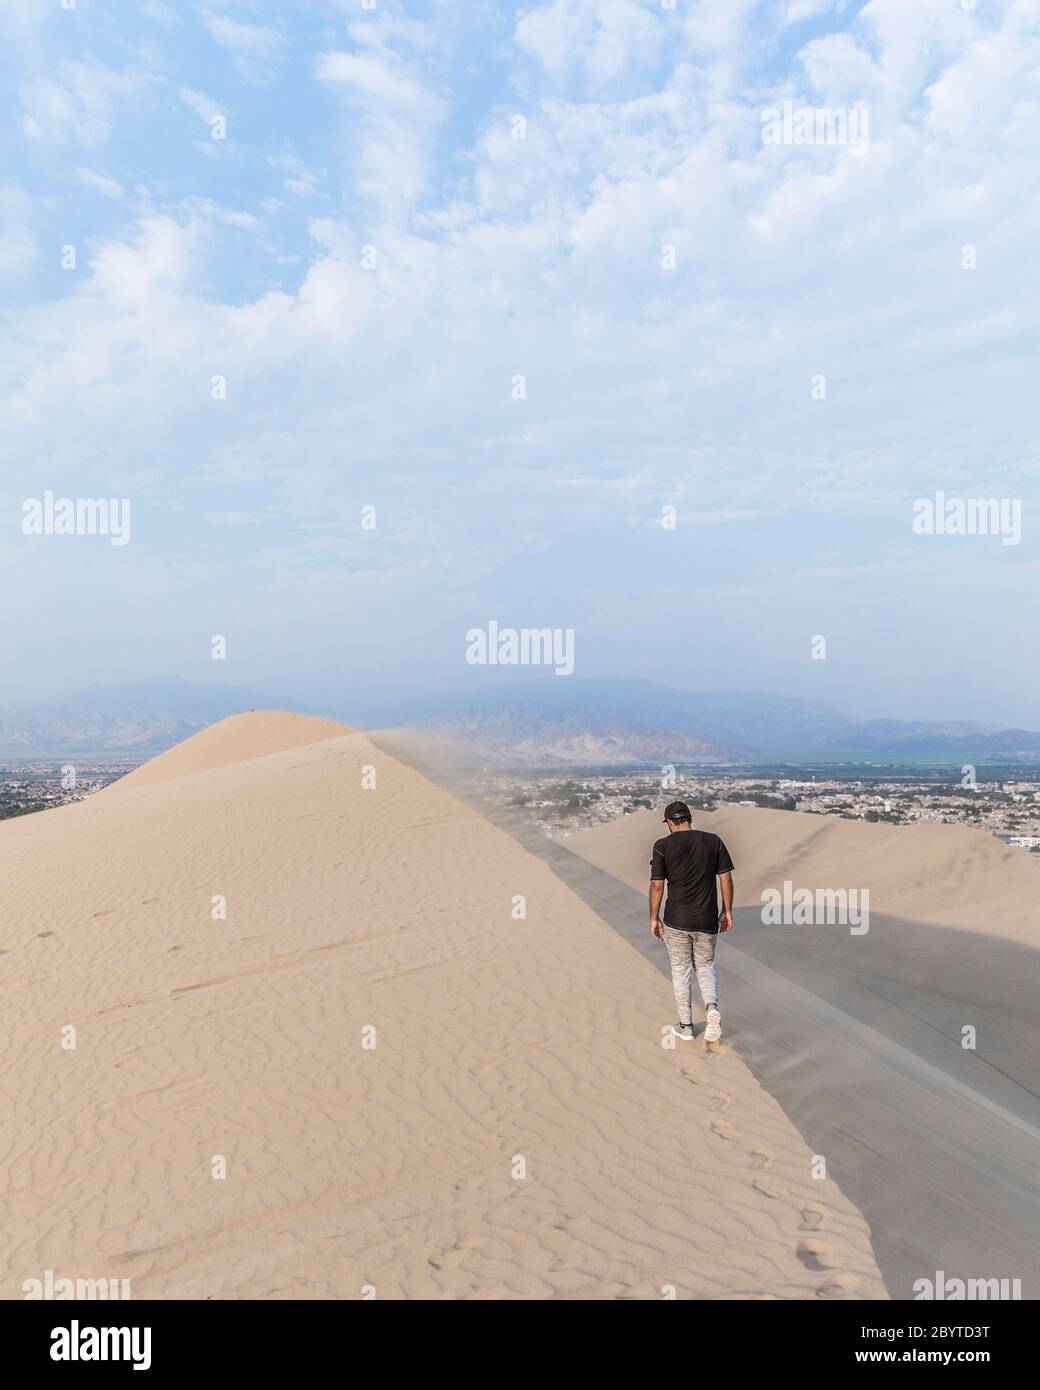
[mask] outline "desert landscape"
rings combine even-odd
[[[0,689],[1,1290],[30,1379],[58,1362],[116,1361],[178,1380],[270,1377],[327,1356],[340,1303],[391,1303],[384,1318],[441,1317],[448,1302],[700,1302],[739,1376],[775,1376],[779,1350],[808,1349],[812,1374],[840,1375],[856,1362],[1021,1362],[1033,1346],[1026,1305],[1040,1298],[1040,655],[1029,619],[1037,569],[1035,119],[1040,83],[1040,7],[1035,0],[543,0],[454,6],[442,0],[0,0],[4,120],[0,538],[5,664]]]
[[[476,812],[343,725],[297,715],[253,713],[225,719],[85,801],[0,824],[4,975],[0,1030],[5,1050],[3,1296],[23,1299],[28,1281],[56,1278],[128,1280],[133,1299],[884,1298],[866,1223],[833,1181],[812,1178],[808,1145],[732,1049],[662,1047],[672,1010],[655,971],[537,859]]]

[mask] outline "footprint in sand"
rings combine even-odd
[[[774,1156],[762,1151],[751,1151],[748,1158],[749,1166],[757,1170],[765,1170],[771,1167],[774,1161]]]
[[[429,1257],[428,1262],[435,1270],[453,1269],[460,1265],[471,1250],[475,1248],[476,1242],[461,1241],[449,1249],[439,1252],[434,1256]]]
[[[437,1258],[430,1257],[427,1262],[432,1268],[439,1271],[455,1269],[463,1260],[463,1252],[456,1250],[449,1250],[438,1254]]]
[[[478,1252],[486,1243],[485,1238],[478,1236],[459,1238],[452,1247],[439,1252],[428,1258],[428,1262],[434,1269],[454,1269],[463,1262],[467,1255]]]
[[[816,1289],[816,1297],[830,1300],[846,1298],[850,1296],[855,1286],[855,1281],[852,1276],[844,1274],[836,1274],[831,1276]]]
[[[716,1092],[712,1094],[709,1103],[709,1109],[716,1111],[723,1111],[730,1103],[731,1097],[725,1093],[721,1092]]]
[[[816,1271],[828,1271],[834,1267],[829,1257],[829,1248],[823,1240],[813,1239],[807,1239],[798,1242],[796,1249],[797,1256],[806,1268]]]
[[[800,1227],[801,1230],[817,1230],[823,1225],[824,1219],[824,1212],[819,1208],[810,1206],[803,1209],[801,1213],[802,1223]]]
[[[755,1178],[752,1182],[753,1188],[766,1197],[772,1199],[778,1199],[786,1194],[783,1189],[770,1184],[759,1178]]]
[[[735,1142],[739,1137],[738,1133],[730,1126],[722,1121],[716,1120],[710,1124],[711,1132],[721,1139],[730,1142]]]

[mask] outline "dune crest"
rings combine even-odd
[[[260,711],[231,716],[210,726],[145,763],[105,790],[124,790],[163,782],[333,738],[345,736],[356,732],[350,727],[327,719],[284,712]]]

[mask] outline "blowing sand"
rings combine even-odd
[[[1,1293],[18,1299],[30,1278],[130,1279],[133,1298],[362,1297],[367,1286],[380,1298],[639,1298],[883,1297],[864,1221],[832,1182],[812,1180],[807,1145],[733,1052],[660,1046],[671,1003],[660,976],[541,863],[471,809],[340,725],[262,713],[226,720],[86,802],[0,824],[5,1122],[0,1140],[5,1212],[0,1241]],[[516,894],[526,899],[526,921],[512,917]]]
[[[870,910],[922,921],[983,931],[1026,944],[1040,945],[1040,864],[1031,862],[1026,852],[1005,845],[990,834],[964,826],[942,824],[890,825],[761,808],[728,806],[713,813],[694,811],[694,826],[721,835],[734,859],[735,906],[761,906],[763,889],[780,889],[787,879],[796,887],[870,890]],[[651,844],[668,829],[661,824],[661,810],[637,812],[567,837],[563,843],[576,854],[635,887],[647,887]]]

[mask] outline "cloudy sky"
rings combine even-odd
[[[482,0],[0,0],[3,64],[0,264],[0,566],[4,703],[60,696],[88,683],[170,674],[264,688],[312,702],[464,688],[488,674],[465,663],[465,631],[482,624],[574,628],[576,676],[642,676],[685,688],[744,688],[822,697],[864,717],[955,718],[1038,727],[1038,248],[1040,244],[1040,4],[1028,0],[560,0],[516,6]],[[24,534],[24,502],[55,497],[131,499],[132,539]],[[1022,538],[915,534],[913,502],[937,493],[1020,503]],[[869,139],[771,142],[763,114],[805,108],[866,112]],[[216,634],[227,638],[227,661],[210,659]]]

